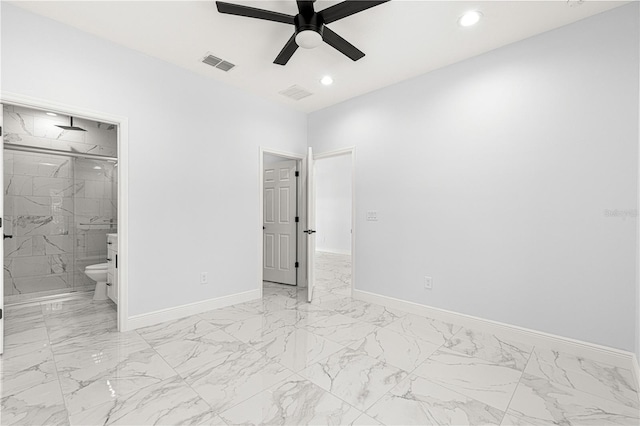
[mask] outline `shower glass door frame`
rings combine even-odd
[[[14,205],[16,196],[7,198],[8,195],[22,194],[19,181],[26,176],[5,170],[3,175],[11,178],[7,186],[18,186],[18,192],[5,193],[3,206],[9,217],[5,216],[6,222],[5,234],[13,234],[14,250],[19,252],[27,241],[32,249],[16,258],[7,253],[8,258],[4,259],[5,279],[10,278],[15,290],[20,292],[15,296],[5,297],[5,301],[16,298],[22,303],[82,291],[92,291],[96,284],[84,274],[84,270],[87,265],[107,262],[107,234],[117,232],[117,184],[115,177],[117,158],[6,143],[3,151],[5,168],[14,169],[19,165],[33,173],[34,189],[36,179],[47,181],[48,190],[44,192],[28,192],[51,207],[47,214],[53,219],[47,223],[40,221],[44,226],[29,227],[29,223],[24,223],[21,231],[17,219],[26,214],[24,205]],[[13,261],[20,261],[23,268],[31,262],[31,269],[38,270],[37,265],[45,258],[52,268],[31,277],[13,278],[11,265]],[[39,164],[54,166],[54,176],[61,172],[61,177],[49,178],[51,171],[48,167],[41,173]],[[9,218],[14,219],[9,227]],[[16,179],[16,185],[10,185]]]
[[[0,355],[4,353],[4,270],[3,274],[0,278],[0,289],[2,290],[0,293]],[[4,225],[3,221],[4,215],[4,189],[0,193],[0,222],[0,227],[4,234]],[[3,119],[3,112],[0,116],[0,143],[4,144],[4,135],[3,128],[4,124]],[[0,173],[0,188],[4,188],[4,166],[0,166],[3,168],[3,173]],[[4,149],[2,149],[0,153],[0,165],[4,165]],[[0,244],[0,258],[4,259],[4,244]],[[0,111],[4,111],[2,103],[0,103]]]

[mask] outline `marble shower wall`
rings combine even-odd
[[[39,295],[52,294],[84,289],[94,285],[83,273],[85,265],[106,262],[106,233],[117,231],[115,164],[111,162],[53,155],[36,154],[5,150],[4,155],[4,232],[14,238],[4,240],[5,257],[4,262],[4,294],[9,297],[22,298],[35,293]],[[69,117],[49,117],[43,112],[8,106],[4,106],[5,142],[61,150],[115,156],[117,136],[115,128],[99,123],[75,119],[73,124],[87,129],[87,132],[65,131],[54,126],[60,123],[68,124]]]
[[[4,105],[3,109],[4,127],[4,142],[8,143],[67,151],[93,154],[113,157],[117,157],[117,137],[116,126],[78,118],[74,118],[74,125],[83,128],[87,132],[63,130],[55,125],[69,125],[70,117],[65,115],[49,116],[46,112],[8,105]]]

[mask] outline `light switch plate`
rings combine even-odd
[[[366,220],[369,221],[378,221],[378,212],[376,211],[367,211],[366,214]]]

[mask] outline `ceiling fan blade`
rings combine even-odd
[[[287,42],[283,48],[274,61],[275,64],[286,65],[286,64],[298,48],[298,46],[295,41],[295,32],[293,35]]]
[[[306,17],[313,15],[315,12],[313,5],[313,4],[315,0],[297,0],[297,4],[298,8],[300,14]]]
[[[369,0],[347,0],[325,9],[317,13],[322,15],[325,24],[327,24],[373,7],[384,3],[391,0],[367,1]]]
[[[228,14],[253,18],[290,24],[294,25],[294,16],[272,11],[224,2],[216,1],[217,8],[220,13]]]
[[[358,49],[340,36],[325,26],[323,30],[323,40],[328,44],[348,57],[354,61],[359,60],[366,55]]]

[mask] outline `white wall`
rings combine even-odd
[[[315,164],[316,192],[316,250],[344,254],[351,254],[351,230],[352,178],[352,159],[350,154],[317,160]]]
[[[358,289],[623,349],[634,351],[636,231],[638,160],[638,4],[632,4],[526,40],[309,115],[309,142],[317,153],[356,145],[357,285]],[[379,222],[365,222],[366,210],[378,210]],[[430,291],[423,289],[423,276],[434,277],[434,288]],[[619,216],[604,214],[618,209]]]
[[[2,90],[104,112],[129,118],[129,192],[130,316],[257,288],[261,275],[261,268],[246,268],[247,263],[258,263],[261,238],[259,204],[259,144],[284,151],[304,153],[306,145],[306,119],[304,115],[249,95],[243,92],[28,12],[2,2]],[[209,285],[199,285],[200,271],[209,271]]]

